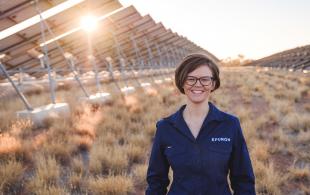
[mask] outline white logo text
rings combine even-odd
[[[216,138],[212,138],[211,141],[214,142],[230,142],[231,139],[230,138],[222,137],[218,137]]]

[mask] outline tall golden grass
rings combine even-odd
[[[172,83],[166,83],[159,86],[155,85],[149,89],[139,89],[133,94],[123,97],[116,93],[114,84],[105,84],[106,90],[112,93],[113,97],[111,101],[103,105],[80,104],[75,97],[83,95],[78,88],[65,87],[57,92],[57,102],[69,102],[71,109],[71,116],[64,118],[56,118],[47,120],[44,127],[37,128],[29,121],[14,118],[16,111],[23,109],[21,102],[16,97],[0,101],[0,194],[143,194],[146,187],[146,173],[149,155],[155,130],[156,121],[176,111],[185,101],[185,97],[179,93]],[[257,181],[256,189],[258,194],[310,194],[310,188],[310,119],[310,79],[306,75],[276,70],[268,72],[253,68],[222,68],[221,78],[222,82],[221,88],[212,94],[211,101],[223,110],[237,115],[240,119],[251,157]],[[49,103],[49,94],[45,92],[27,95],[31,104],[37,106]],[[129,85],[135,85],[135,81],[131,81]]]

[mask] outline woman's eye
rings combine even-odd
[[[204,78],[200,80],[203,82],[209,82],[211,80],[208,78]]]

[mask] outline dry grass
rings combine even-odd
[[[58,188],[58,187],[60,180],[60,167],[57,162],[55,158],[51,156],[47,156],[39,155],[36,157],[36,161],[35,174],[33,178],[30,178],[29,182],[26,185],[26,191],[37,194],[49,194],[53,192],[57,192],[57,191],[62,189]]]
[[[0,171],[0,192],[7,193],[5,194],[16,193],[20,193],[18,192],[22,184],[22,180],[25,169],[21,163],[17,161],[11,159],[6,162],[0,164],[1,168]]]
[[[283,185],[288,178],[294,178],[292,171],[288,172],[286,171],[293,163],[293,159],[298,159],[302,160],[306,170],[310,168],[309,144],[308,143],[310,134],[309,129],[309,111],[306,106],[310,103],[306,91],[309,91],[309,79],[302,75],[291,75],[290,80],[285,78],[286,72],[258,72],[248,76],[244,74],[237,73],[233,76],[224,73],[224,77],[231,77],[224,80],[228,81],[222,83],[227,96],[228,103],[222,104],[225,109],[232,110],[240,117],[246,140],[252,140],[248,144],[254,167],[256,176],[258,194],[298,194],[309,193],[308,187],[303,182],[290,180],[288,185]],[[265,101],[255,101],[260,99],[250,97],[261,97]],[[293,188],[300,188],[301,192],[296,192]]]
[[[23,109],[21,102],[14,97],[0,102],[0,194],[95,194],[142,194],[146,186],[146,172],[149,154],[155,130],[155,122],[173,112],[185,103],[185,99],[172,84],[167,83],[161,86],[156,86],[145,90],[139,89],[134,93],[124,98],[115,92],[115,85],[105,84],[106,90],[112,93],[113,97],[111,101],[104,105],[94,105],[80,104],[75,97],[83,95],[80,89],[64,87],[57,94],[57,102],[69,102],[72,113],[70,117],[46,120],[43,128],[35,128],[30,121],[15,120],[15,111]],[[221,88],[212,95],[211,99],[220,109],[236,115],[240,118],[241,124],[250,153],[256,177],[258,194],[296,194],[295,189],[300,189],[300,193],[310,193],[309,185],[310,151],[309,143],[310,139],[309,123],[310,105],[309,97],[310,79],[301,74],[279,71],[267,72],[250,68],[236,70],[223,68],[221,75],[222,83]],[[40,96],[34,93],[26,95],[34,106],[45,104],[49,102],[49,94],[40,90]],[[88,91],[95,91],[95,87],[90,87]],[[133,80],[129,85],[136,85]]]
[[[256,189],[258,194],[264,194],[281,195],[280,186],[286,181],[286,177],[284,175],[280,175],[278,171],[275,169],[273,164],[272,163],[268,164],[258,163],[258,162],[253,164],[257,165],[255,167],[255,172],[257,179],[257,187]]]
[[[90,151],[90,171],[95,174],[121,173],[125,172],[129,163],[129,160],[125,150],[126,148],[123,146],[116,145],[112,147],[108,147],[103,144],[100,142],[96,142]]]
[[[134,191],[134,188],[132,180],[129,176],[123,175],[110,175],[106,178],[102,177],[90,178],[88,182],[88,189],[91,193],[101,195],[125,195],[129,193]]]
[[[305,132],[310,130],[310,122],[309,117],[310,119],[310,114],[302,113],[288,113],[290,114],[286,115],[285,120],[283,120],[283,126],[288,129],[296,132],[305,131]]]
[[[254,144],[253,142],[253,147],[251,149],[251,157],[252,155],[254,159],[255,158],[259,161],[266,163],[267,163],[270,157],[270,155],[268,151],[269,147],[267,144],[259,140],[255,140]]]
[[[144,162],[146,158],[145,153],[146,152],[145,147],[139,146],[137,146],[133,144],[128,144],[126,147],[126,152],[130,163],[134,164],[136,163],[140,163]]]
[[[78,193],[82,193],[86,194],[87,188],[87,181],[83,175],[84,174],[78,173],[73,173],[75,172],[71,173],[70,174],[67,185],[67,189],[73,194]]]
[[[310,184],[310,171],[308,167],[301,168],[291,167],[289,170],[290,174],[289,179],[299,182],[301,182],[305,183]]]
[[[132,175],[133,175],[134,182],[135,182],[137,186],[145,187],[146,185],[146,180],[145,178],[147,170],[147,165],[145,164],[139,164],[141,165],[137,165],[133,167]]]

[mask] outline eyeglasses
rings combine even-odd
[[[191,76],[187,76],[185,82],[188,85],[193,86],[197,83],[198,79],[200,83],[202,86],[209,86],[214,78],[209,76],[197,77]]]

